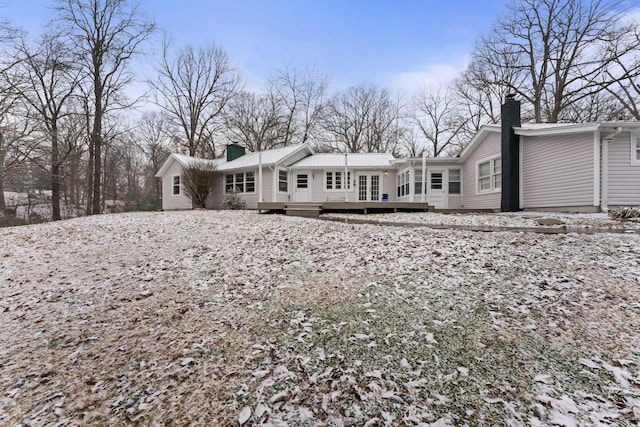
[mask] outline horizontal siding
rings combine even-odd
[[[165,173],[162,177],[162,206],[163,210],[177,210],[192,209],[192,203],[190,198],[184,194],[184,188],[181,188],[181,195],[175,197],[172,193],[172,177],[175,175],[181,175],[182,167],[177,161],[173,160],[171,164]]]
[[[593,133],[582,133],[584,134],[536,137],[524,137],[522,153],[522,175],[523,205],[525,209],[551,207],[593,206],[594,198],[593,189],[594,169]]]
[[[499,209],[501,206],[501,192],[497,192],[486,194],[476,194],[477,186],[477,179],[476,162],[480,160],[501,155],[501,137],[500,132],[490,132],[478,146],[463,163],[463,196],[464,194],[463,207],[466,209]]]
[[[608,167],[609,171],[608,176],[608,204],[613,206],[628,205],[640,205],[640,166],[631,166],[631,144],[629,132],[624,132],[614,138],[614,142],[608,145]]]

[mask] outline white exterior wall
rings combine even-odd
[[[176,196],[172,194],[173,183],[172,180],[174,175],[181,175],[182,167],[179,162],[173,160],[166,172],[162,177],[162,210],[185,210],[192,209],[193,207],[191,200],[184,192],[184,189],[181,184],[181,194]]]
[[[579,134],[531,137],[523,137],[522,149],[521,190],[522,207],[525,209],[587,207],[594,206],[594,137],[592,132]]]
[[[346,194],[349,202],[357,201],[357,175],[362,173],[367,174],[375,174],[381,176],[380,187],[380,198],[384,192],[389,195],[389,200],[395,200],[396,188],[396,176],[394,172],[391,168],[387,169],[388,173],[386,177],[383,170],[355,170],[351,168],[347,169],[351,176],[351,188],[345,192],[345,189],[335,190],[326,190],[326,172],[342,172],[344,175],[344,168],[334,168],[326,170],[314,169],[310,172],[311,202],[344,201]],[[303,172],[303,171],[297,170],[293,172]]]
[[[501,137],[500,132],[491,132],[479,143],[477,148],[465,159],[462,168],[462,191],[464,199],[461,207],[465,209],[500,209],[501,205],[501,191],[497,191],[489,193],[477,193],[477,162],[484,159],[492,158],[501,156]]]
[[[247,169],[223,172],[220,176],[220,181],[212,192],[208,200],[207,205],[208,209],[223,209],[223,205],[225,180],[223,175],[255,171],[255,193],[242,193],[238,195],[245,201],[247,209],[257,209],[257,205],[259,197],[259,179],[258,168],[247,168]],[[272,201],[273,179],[273,172],[268,166],[263,166],[262,179],[262,193],[263,201],[268,202]]]
[[[631,165],[631,156],[636,153],[631,153],[631,137],[630,132],[623,132],[615,137],[614,142],[608,144],[608,156],[606,160],[608,163],[608,174],[606,178],[608,198],[604,202],[610,206],[640,206],[640,165]]]

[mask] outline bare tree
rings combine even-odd
[[[169,43],[166,39],[163,43],[162,61],[158,68],[158,78],[150,83],[155,92],[156,102],[166,113],[170,124],[175,130],[174,139],[192,156],[202,153],[203,149],[207,144],[211,145],[217,122],[230,99],[237,93],[240,83],[239,76],[232,67],[226,52],[214,43],[196,50],[191,46],[183,47],[174,57],[171,55]]]
[[[227,106],[227,110],[224,115],[225,121],[226,135],[230,142],[244,145],[249,151],[260,151],[275,148],[284,144],[287,132],[286,118],[283,119],[280,105],[275,97],[269,93],[261,95],[250,92],[242,92],[231,100]]]
[[[603,77],[603,70],[611,70],[610,65],[619,60],[625,62],[627,57],[634,56],[640,42],[625,36],[637,32],[638,23],[624,24],[623,15],[626,2],[619,0],[517,0],[509,6],[508,11],[496,24],[490,33],[481,39],[472,56],[472,61],[482,73],[486,84],[502,86],[505,90],[518,94],[533,107],[533,120],[555,122],[565,119],[564,112],[578,102],[609,86],[625,76],[637,76],[640,68],[635,67],[626,73]]]
[[[21,61],[26,79],[25,84],[18,87],[22,98],[36,115],[40,127],[47,136],[48,145],[45,151],[49,151],[49,160],[48,165],[43,164],[39,165],[50,174],[52,195],[52,220],[61,220],[60,204],[61,168],[69,152],[61,152],[59,140],[59,128],[62,119],[73,112],[69,109],[70,99],[79,83],[79,68],[74,66],[74,62],[68,54],[68,50],[58,37],[50,35],[44,35],[38,45],[32,49],[24,39],[20,47]]]
[[[146,178],[147,183],[151,183],[154,202],[159,202],[161,195],[161,184],[160,179],[154,176],[168,155],[168,145],[166,131],[166,118],[161,112],[146,112],[142,116],[138,124],[137,131],[137,144],[146,157],[147,163],[149,165]]]
[[[310,139],[316,129],[321,117],[321,111],[328,84],[328,79],[326,75],[314,69],[308,69],[303,71],[287,66],[274,72],[269,79],[269,94],[281,108],[281,126],[282,138],[281,145],[285,146],[294,143],[305,143]]]
[[[438,157],[444,154],[451,154],[455,151],[460,151],[460,145],[466,142],[461,137],[461,133],[470,118],[461,114],[457,96],[449,86],[442,84],[437,86],[425,87],[412,98],[410,120],[417,128],[429,148],[427,152],[429,156]]]
[[[141,52],[142,44],[148,39],[155,29],[155,24],[143,18],[137,4],[133,4],[130,0],[59,0],[57,8],[60,23],[64,32],[75,45],[77,56],[86,73],[90,85],[92,122],[90,134],[90,140],[93,170],[92,179],[91,213],[96,214],[100,212],[102,169],[103,118],[110,110],[117,107],[122,107],[125,102],[122,91],[132,80],[133,76],[126,71],[133,56]]]
[[[322,126],[328,137],[328,141],[334,150],[346,152],[391,152],[396,148],[401,105],[399,100],[393,100],[389,92],[372,84],[361,83],[333,96],[325,105],[323,109]]]
[[[206,202],[209,195],[219,179],[219,175],[216,169],[214,161],[198,159],[199,160],[192,160],[190,164],[183,170],[182,177],[182,182],[185,192],[191,199],[194,205],[198,208],[206,209]]]

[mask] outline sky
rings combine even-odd
[[[342,90],[362,82],[370,82],[401,93],[411,93],[426,85],[450,80],[466,67],[475,42],[505,10],[508,0],[241,0],[188,0],[176,1],[140,0],[141,9],[170,36],[176,48],[189,44],[197,47],[213,42],[226,50],[232,62],[243,74],[248,87],[260,90],[270,72],[288,65],[300,69],[313,68],[328,75],[331,89]],[[34,34],[40,34],[43,25],[52,17],[52,0],[0,0],[0,14],[13,24]]]

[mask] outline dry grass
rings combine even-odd
[[[0,230],[0,343],[1,390],[0,425],[237,425],[240,414],[249,415],[245,425],[441,425],[580,425],[615,423],[629,426],[640,418],[640,240],[636,235],[558,236],[500,233],[476,233],[362,226],[238,212],[187,212],[92,217],[42,225]]]

